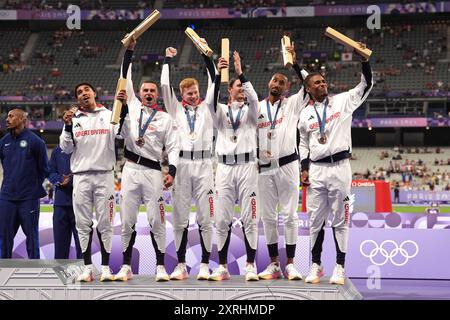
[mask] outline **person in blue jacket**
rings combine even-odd
[[[27,119],[27,113],[20,109],[16,108],[8,112],[6,124],[8,132],[0,141],[0,158],[3,168],[3,180],[0,192],[0,246],[1,258],[11,258],[15,236],[20,225],[25,235],[28,258],[35,259],[40,259],[38,221],[39,223],[40,206],[39,199],[47,195],[42,184],[48,173],[48,162],[46,144],[42,139],[25,127]]]
[[[55,187],[53,222],[53,230],[55,250],[54,259],[69,259],[71,241],[73,233],[76,250],[76,257],[81,260],[82,254],[76,228],[75,218],[72,203],[72,194],[73,190],[72,175],[70,168],[70,162],[71,154],[64,153],[58,145],[52,152],[49,164],[49,180]]]

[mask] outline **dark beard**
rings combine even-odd
[[[271,91],[269,92],[271,96],[276,97],[274,98],[278,98],[282,95],[278,92],[280,91],[273,90],[269,90]],[[275,91],[277,92],[274,92]]]

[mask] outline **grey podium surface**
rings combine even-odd
[[[78,283],[73,281],[81,271],[83,264],[81,260],[34,260],[12,259],[10,260],[0,260],[0,300],[145,300],[351,300],[362,299],[361,295],[348,278],[346,284],[342,286],[328,284],[328,278],[322,278],[322,283],[313,285],[306,284],[302,281],[291,281],[284,279],[246,282],[243,276],[232,276],[230,280],[222,281],[197,281],[193,275],[191,278],[180,281],[156,282],[154,277],[135,275],[133,279],[126,282],[98,282],[99,274],[97,270],[95,274],[97,279],[89,283]]]

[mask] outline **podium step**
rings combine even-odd
[[[180,281],[156,282],[153,276],[143,276],[135,275],[133,279],[126,282],[99,282],[99,271],[95,272],[95,281],[88,283],[77,283],[73,281],[81,271],[82,261],[76,260],[0,260],[0,300],[147,300],[351,300],[362,299],[361,295],[348,278],[346,284],[342,286],[328,284],[328,278],[323,278],[322,283],[314,285],[306,284],[302,281],[291,281],[284,279],[247,282],[243,276],[232,276],[230,280],[218,282],[196,280],[194,277]]]

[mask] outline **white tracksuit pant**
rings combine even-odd
[[[216,187],[217,193],[216,200],[217,206],[215,223],[218,240],[218,248],[219,252],[224,246],[234,217],[234,208],[236,199],[238,198],[241,211],[241,219],[249,245],[252,249],[256,250],[258,237],[258,228],[259,216],[256,204],[258,173],[256,163],[250,163],[234,165],[227,165],[219,163],[216,172]]]
[[[263,222],[266,241],[267,245],[278,243],[279,239],[278,226],[278,213],[282,216],[284,221],[285,235],[285,241],[287,245],[294,245],[297,243],[298,231],[298,217],[297,212],[299,197],[299,165],[297,160],[275,169],[260,173],[258,182],[259,198],[259,209],[261,213],[261,218]],[[276,211],[279,204],[279,213]]]
[[[153,233],[157,248],[161,253],[165,253],[166,241],[165,218],[165,211],[163,195],[163,179],[162,172],[128,161],[123,166],[122,177],[122,182],[120,200],[120,208],[122,227],[122,240],[123,252],[125,252],[129,247],[136,223],[140,205],[143,201],[146,208],[150,231]]]
[[[346,253],[347,249],[349,222],[349,211],[352,175],[349,158],[335,163],[311,163],[309,170],[309,177],[310,185],[307,192],[307,209],[310,221],[310,233],[311,249],[315,245],[318,235],[330,213],[332,214],[331,225],[334,229],[336,240],[340,251]]]
[[[96,227],[101,236],[101,240],[103,244],[104,248],[107,253],[111,253],[113,230],[113,223],[115,211],[114,188],[114,176],[112,171],[107,172],[100,172],[78,173],[73,176],[73,205],[78,235],[82,252],[87,250],[91,235],[94,215],[93,208],[95,209],[96,217],[98,223]]]
[[[212,163],[212,159],[203,159],[193,160],[179,159],[172,195],[173,197],[173,225],[176,250],[180,250],[184,230],[189,226],[189,215],[191,207],[191,202],[194,198],[197,209],[197,221],[206,250],[211,253],[212,243],[214,208],[214,184]]]

